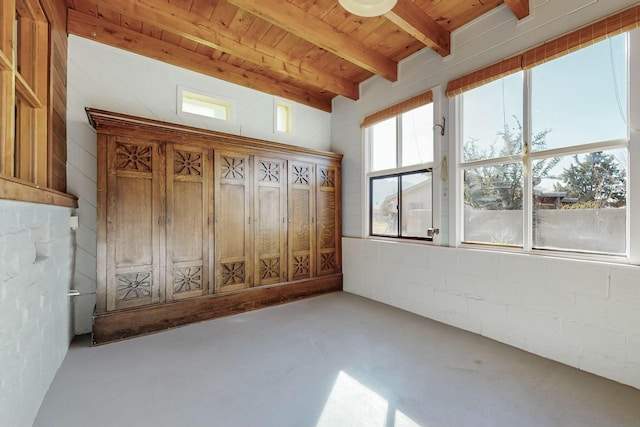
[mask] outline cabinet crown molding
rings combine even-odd
[[[172,123],[118,113],[88,107],[84,109],[93,128],[100,133],[107,133],[114,134],[123,133],[129,135],[139,132],[139,136],[150,137],[156,136],[166,141],[184,143],[187,136],[190,143],[207,145],[214,138],[217,144],[229,145],[225,148],[233,148],[245,146],[255,149],[259,149],[271,152],[275,151],[279,152],[309,155],[341,161],[343,157],[342,154],[326,151],[314,150],[303,147],[279,143],[214,131]]]

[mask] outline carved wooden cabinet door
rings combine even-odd
[[[340,175],[337,167],[330,165],[318,165],[316,178],[317,212],[317,272],[318,276],[339,273],[341,270],[341,260],[339,236],[340,236],[339,201]]]
[[[209,257],[209,225],[212,215],[213,195],[211,185],[213,181],[211,174],[209,149],[175,144],[167,147],[167,181],[166,196],[167,200],[166,229],[167,248],[166,255],[166,300],[172,300],[199,296],[209,293],[209,283],[211,283]]]
[[[251,224],[251,182],[252,170],[249,155],[223,151],[215,151],[215,176],[215,276],[216,292],[224,292],[251,287],[252,281],[252,254],[251,245],[252,241]]]
[[[277,159],[255,156],[254,161],[254,245],[255,249],[254,264],[255,277],[254,286],[272,284],[286,281],[287,260],[286,255],[286,183],[287,177],[285,161]]]
[[[315,166],[311,163],[296,161],[291,161],[289,165],[288,192],[289,217],[288,222],[288,251],[289,271],[288,280],[290,281],[310,278],[315,276],[316,266],[316,243],[315,220]]]
[[[111,136],[107,138],[106,154],[107,160],[106,241],[106,311],[145,305],[165,301],[164,291],[163,256],[165,240],[164,235],[164,157],[162,153],[162,145],[153,141],[115,136]]]

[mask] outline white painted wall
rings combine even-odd
[[[454,33],[452,55],[444,59],[429,50],[422,51],[401,63],[398,83],[375,77],[362,84],[360,101],[335,98],[332,119],[332,150],[343,153],[343,235],[351,237],[343,239],[343,264],[345,272],[345,290],[411,311],[497,340],[614,380],[640,388],[640,268],[529,255],[378,241],[366,239],[363,185],[362,143],[359,125],[363,117],[389,105],[436,86],[443,92],[449,80],[519,52],[637,3],[629,0],[532,0],[532,15],[519,23],[505,5]],[[449,234],[449,188],[444,184],[440,196],[442,215],[433,222],[442,232],[441,241],[444,245],[455,240]],[[442,153],[447,155],[452,139],[448,128],[442,144]],[[441,108],[450,124],[448,100],[442,95]],[[449,161],[448,176],[453,177],[455,164]]]
[[[43,398],[66,354],[71,336],[69,301],[67,294],[71,281],[72,259],[72,239],[69,224],[70,209],[10,201],[0,199],[0,426],[28,426],[32,425]]]
[[[95,303],[96,278],[96,133],[88,124],[84,108],[93,107],[138,116],[321,150],[328,150],[330,145],[330,114],[293,102],[294,134],[290,135],[274,132],[274,97],[257,91],[229,83],[89,40],[71,35],[69,39],[67,119],[68,139],[68,192],[79,197],[78,213],[80,225],[77,235],[77,251],[74,287],[82,292],[77,299],[75,314],[75,332],[79,334],[91,331],[91,316]],[[176,97],[178,85],[230,100],[233,104],[232,123],[227,123],[217,120],[176,114]]]

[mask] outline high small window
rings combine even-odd
[[[231,117],[231,103],[227,101],[215,98],[207,95],[183,88],[179,88],[179,112],[192,114],[222,120],[229,121]]]
[[[364,125],[368,151],[369,215],[369,235],[389,237],[431,240],[433,223],[433,173],[434,151],[433,128],[433,107],[431,91],[365,118]]]
[[[276,101],[275,116],[275,128],[276,132],[285,133],[292,133],[293,115],[293,108],[292,104],[278,100]]]

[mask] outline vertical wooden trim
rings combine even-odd
[[[14,160],[15,156],[15,75],[14,71],[0,72],[0,174],[12,177],[15,176]]]
[[[156,142],[152,142],[151,146],[153,151],[152,160],[153,165],[152,192],[154,217],[163,216],[165,221],[154,221],[152,229],[153,261],[153,270],[154,281],[157,280],[157,295],[155,288],[153,291],[152,302],[156,303],[166,301],[166,283],[167,278],[166,271],[166,254],[167,250],[166,239],[167,228],[166,183],[166,150],[169,148],[164,144]]]
[[[105,163],[101,163],[104,167],[106,178],[106,195],[105,216],[102,220],[106,222],[106,236],[105,240],[106,248],[106,273],[105,282],[106,304],[106,311],[117,310],[117,305],[116,286],[112,283],[115,279],[117,270],[116,265],[116,246],[115,242],[116,234],[117,208],[117,200],[118,194],[117,190],[116,159],[116,149],[115,151],[117,137],[110,136],[104,139],[105,145]]]
[[[336,267],[338,273],[342,271],[342,232],[342,189],[341,176],[342,178],[341,164],[336,167],[335,197],[336,201],[336,229],[335,227]]]
[[[317,164],[310,163],[310,174],[309,178],[310,186],[310,212],[311,216],[310,231],[310,276],[315,278],[318,274],[317,263],[317,236],[318,232],[317,211],[317,188],[318,188],[316,176],[318,169]]]
[[[98,134],[97,139],[97,162],[98,166],[97,187],[97,261],[97,279],[96,310],[99,314],[107,311],[107,273],[108,257],[107,232],[108,210],[107,196],[110,192],[107,191],[107,177],[108,173],[107,146],[108,137],[103,134]]]
[[[209,149],[208,152],[208,158],[207,162],[209,166],[207,176],[209,183],[208,188],[209,194],[208,213],[208,228],[209,238],[208,242],[209,246],[208,292],[211,294],[215,292],[217,288],[216,279],[216,257],[215,238],[216,232],[215,209],[216,185],[214,184],[215,168],[216,166],[214,161],[215,155],[214,150]]]
[[[0,48],[5,58],[9,61],[10,69],[0,73],[0,174],[12,177],[15,176],[14,166],[15,144],[15,74],[14,65],[15,61],[14,48],[14,22],[16,14],[15,7],[15,0],[2,0],[0,3]]]
[[[38,185],[45,187],[49,185],[49,126],[52,121],[50,118],[49,107],[52,97],[49,95],[50,91],[51,69],[49,61],[50,53],[50,31],[48,22],[34,21],[34,34],[36,41],[36,45],[33,53],[34,65],[37,70],[48,70],[45,72],[36,72],[33,80],[32,87],[43,106],[34,110],[33,125],[35,131],[35,135],[32,167],[34,168],[33,177],[33,182]]]
[[[15,6],[16,8],[15,0],[2,0],[0,3],[0,49],[6,56],[9,59],[13,62],[13,33],[15,14]]]

